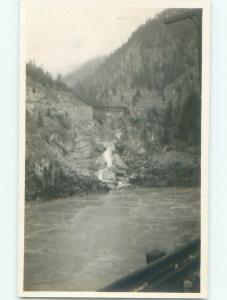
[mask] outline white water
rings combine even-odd
[[[108,168],[111,168],[113,163],[113,157],[112,155],[113,147],[112,145],[108,145],[106,150],[105,150],[103,154],[103,158],[106,163]]]
[[[107,167],[103,169],[99,170],[98,179],[101,181],[106,182],[110,182],[114,180],[115,178],[114,174],[113,172],[109,170],[112,166],[113,164],[113,154],[114,146],[111,144],[106,146],[106,150],[103,153],[103,159],[105,162]]]

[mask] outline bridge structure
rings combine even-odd
[[[109,115],[116,115],[124,117],[125,116],[129,113],[128,108],[125,106],[106,106],[102,105],[104,106],[99,105],[101,106],[92,106],[93,115],[93,119],[100,121],[105,121],[107,120]]]

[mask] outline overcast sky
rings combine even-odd
[[[65,74],[79,66],[86,61],[101,55],[107,55],[120,46],[122,43],[127,41],[133,31],[140,25],[146,22],[146,20],[155,16],[162,9],[156,9],[145,7],[121,6],[117,4],[119,2],[107,1],[108,5],[95,5],[96,1],[91,2],[83,0],[79,1],[57,0],[29,0],[25,14],[26,44],[26,61],[32,59],[39,65],[41,65],[54,76],[59,73]]]

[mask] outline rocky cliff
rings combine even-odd
[[[26,109],[26,199],[63,197],[71,194],[106,191],[110,188],[128,185],[157,186],[191,186],[200,184],[200,140],[201,104],[199,78],[198,37],[193,20],[186,20],[179,24],[165,25],[164,20],[180,11],[175,9],[165,11],[136,30],[125,44],[109,56],[84,79],[77,74],[82,80],[71,88],[67,87],[60,79],[53,80],[49,73],[31,63],[27,64]]]
[[[200,117],[201,109],[199,67],[199,50],[200,38],[197,27],[199,17],[188,18],[179,22],[167,25],[164,21],[172,16],[192,11],[189,9],[169,9],[161,13],[138,28],[124,45],[112,53],[91,76],[75,85],[74,89],[77,95],[92,106],[125,107],[133,118],[138,122],[144,118],[144,131],[148,132],[146,144],[150,144],[150,138],[164,145],[182,143],[195,146],[200,144]]]
[[[50,85],[45,77],[43,81],[33,75],[39,69],[34,65],[27,65],[26,99],[26,200],[62,197],[77,193],[104,191],[108,190],[107,186],[99,180],[95,175],[94,163],[97,157],[104,151],[97,134],[93,123],[92,112],[92,108],[79,100],[75,96],[65,85],[53,81]]]
[[[192,185],[199,184],[200,172],[200,146],[201,124],[201,104],[199,46],[201,41],[198,27],[200,20],[200,11],[187,9],[170,9],[164,11],[138,28],[124,45],[112,53],[92,75],[74,86],[74,90],[86,103],[90,103],[94,108],[94,117],[97,122],[104,137],[114,140],[116,150],[128,166],[128,171],[130,178],[130,182],[145,185]],[[195,12],[195,17],[185,19],[179,22],[166,25],[166,20],[179,14],[183,15]]]

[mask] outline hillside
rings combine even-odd
[[[125,44],[103,60],[89,62],[68,76],[67,82],[74,87],[68,87],[60,78],[53,80],[49,73],[31,63],[27,64],[26,115],[26,199],[32,199],[62,197],[77,193],[99,192],[124,185],[157,186],[194,186],[200,184],[200,142],[201,100],[200,96],[198,38],[195,25],[198,20],[185,19],[181,24],[175,23],[168,25],[164,24],[165,19],[176,14],[179,10],[172,9],[165,11],[136,30]]]
[[[164,11],[138,28],[124,45],[112,53],[94,73],[79,84],[73,87],[76,94],[87,103],[91,104],[94,108],[94,117],[102,131],[107,127],[112,133],[105,134],[105,139],[110,140],[115,138],[115,147],[127,165],[130,183],[144,185],[193,185],[199,183],[200,171],[201,102],[199,67],[199,37],[196,25],[200,22],[199,15],[200,11],[196,10],[198,16],[191,19],[185,19],[179,23],[165,24],[165,20],[173,16],[190,12],[190,9],[170,9]]]
[[[85,80],[91,76],[95,74],[96,71],[101,65],[105,60],[105,56],[101,56],[94,59],[90,60],[83,64],[78,68],[66,75],[63,79],[64,83],[71,87],[72,87],[80,83],[80,82]]]
[[[100,154],[100,150],[95,139],[96,134],[93,126],[92,111],[91,107],[77,99],[73,93],[63,83],[53,80],[50,75],[31,63],[27,64],[26,93],[26,200],[48,198],[63,197],[73,194],[99,190],[101,192],[107,189],[105,185],[99,181],[94,175],[95,171],[93,165],[96,159]]]
[[[174,144],[178,142],[194,145],[200,145],[200,98],[198,50],[198,38],[195,24],[198,20],[187,19],[180,22],[168,25],[164,24],[164,20],[169,17],[179,13],[179,9],[170,9],[163,12],[137,29],[129,38],[128,42],[111,54],[97,70],[91,76],[74,87],[76,94],[87,103],[89,103],[94,106],[124,106],[129,110],[130,114],[136,117],[143,111],[149,116],[145,118],[151,128],[154,125],[152,120],[159,118],[159,130],[154,133],[158,140],[157,142],[163,144]],[[188,11],[182,8],[181,13]]]

